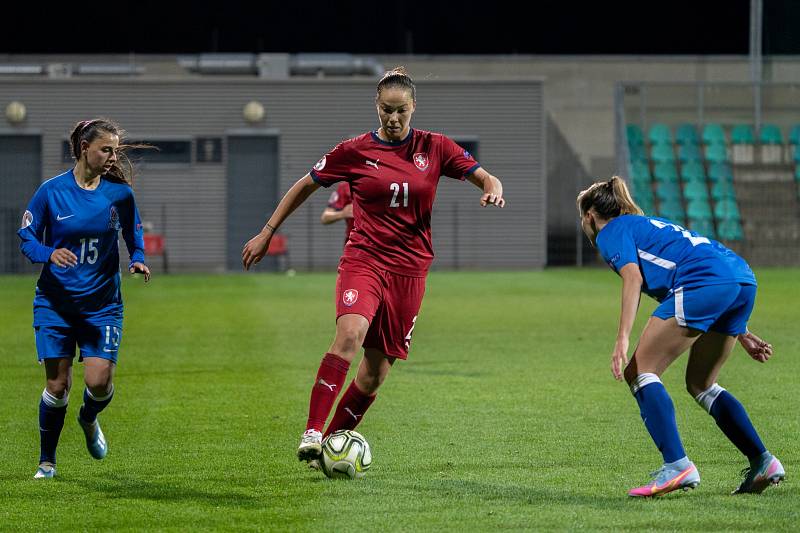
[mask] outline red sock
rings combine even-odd
[[[333,417],[324,435],[325,436],[335,431],[343,429],[353,429],[357,426],[372,403],[374,402],[376,395],[367,395],[360,390],[356,385],[354,380],[350,385],[340,400]]]
[[[345,381],[350,363],[337,355],[332,353],[326,353],[322,360],[311,392],[308,421],[306,429],[314,429],[321,431],[329,415],[337,396]]]

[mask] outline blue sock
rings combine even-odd
[[[696,399],[700,405],[704,407],[715,420],[718,426],[732,443],[752,462],[759,458],[766,450],[758,434],[752,424],[746,411],[740,402],[730,393],[716,383],[707,390],[698,395]]]
[[[81,420],[89,424],[94,423],[98,414],[111,402],[114,392],[113,384],[111,390],[105,397],[96,397],[92,395],[88,388],[84,389],[84,393],[83,397],[84,403],[80,410],[80,416]]]
[[[40,463],[45,462],[56,463],[56,450],[60,434],[62,430],[67,409],[68,399],[68,395],[65,394],[64,398],[59,399],[52,395],[45,389],[42,394],[40,401],[39,408],[40,444]]]
[[[645,373],[638,376],[630,386],[640,408],[640,413],[647,429],[663,457],[664,463],[672,463],[686,457],[686,454],[679,435],[675,418],[674,406],[671,399],[658,376],[651,373]]]

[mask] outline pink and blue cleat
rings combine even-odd
[[[680,489],[686,490],[696,488],[700,482],[700,476],[694,464],[689,461],[687,467],[680,469],[670,466],[665,465],[657,471],[650,474],[655,477],[652,482],[644,486],[632,489],[628,493],[629,496],[636,497],[648,497],[661,496],[673,491]]]
[[[778,459],[768,452],[766,452],[757,459],[755,464],[743,470],[742,474],[746,476],[740,485],[732,494],[754,493],[759,494],[763,492],[768,486],[778,484],[785,479],[785,472],[783,467]]]

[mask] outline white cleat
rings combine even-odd
[[[107,443],[98,421],[96,420],[91,424],[84,422],[79,414],[77,418],[79,424],[83,431],[85,436],[87,449],[93,458],[99,460],[103,459],[107,454],[108,448]]]
[[[322,432],[312,429],[310,429],[305,431],[301,438],[301,441],[297,451],[297,456],[300,461],[311,461],[317,459],[321,453]]]
[[[48,462],[44,462],[39,465],[33,479],[47,479],[55,477],[56,473],[55,465]]]

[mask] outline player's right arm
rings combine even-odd
[[[641,273],[637,263],[627,263],[620,269],[619,273],[623,281],[619,327],[611,362],[612,373],[617,381],[622,379],[624,369],[628,362],[627,354],[629,347],[629,338],[638,309],[643,281]]]
[[[764,363],[772,356],[773,352],[772,345],[769,343],[763,340],[748,330],[747,332],[739,335],[738,340],[747,353],[755,360]]]
[[[272,236],[289,215],[297,209],[320,185],[311,178],[310,173],[306,175],[295,183],[284,196],[262,230],[247,242],[243,249],[242,256],[243,267],[246,271],[254,264],[258,263],[266,254]]]
[[[21,226],[17,233],[21,239],[20,250],[32,263],[46,263],[51,262],[60,267],[77,266],[77,256],[67,248],[61,248],[57,249],[43,244],[43,240],[49,214],[47,203],[47,193],[44,185],[37,190],[24,213]]]

